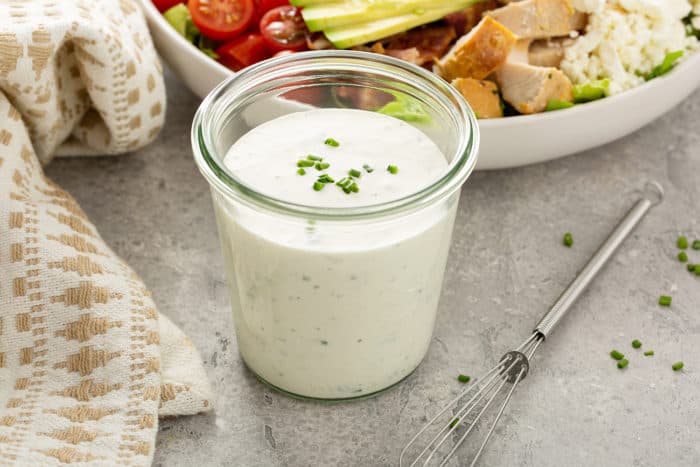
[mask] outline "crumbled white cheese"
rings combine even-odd
[[[689,51],[698,47],[698,41],[693,37],[687,37],[682,19],[688,15],[694,7],[700,9],[700,0],[691,0],[692,4],[687,0],[610,0],[601,2],[597,0],[573,0],[572,5],[578,9],[591,11],[585,33],[577,39],[576,43],[568,48],[560,67],[575,84],[606,78],[610,79],[609,94],[615,94],[642,84],[644,80],[639,74],[647,73],[662,62],[667,53],[679,50]]]

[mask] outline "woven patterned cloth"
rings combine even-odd
[[[111,251],[71,196],[44,176],[42,168],[63,143],[87,153],[114,154],[135,149],[153,140],[163,123],[165,100],[161,70],[140,11],[132,0],[0,0],[0,465],[151,465],[159,416],[191,414],[210,409],[210,388],[198,354],[188,337],[157,312],[148,291],[134,272]]]

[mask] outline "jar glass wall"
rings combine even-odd
[[[475,164],[479,138],[475,117],[462,98],[448,84],[427,71],[392,58],[359,52],[326,51],[296,54],[255,65],[219,86],[205,99],[195,118],[192,131],[193,149],[198,166],[211,185],[218,226],[227,271],[238,346],[245,364],[263,381],[291,395],[332,400],[365,397],[386,389],[409,375],[421,362],[431,340],[460,190]],[[449,166],[432,184],[405,197],[367,206],[321,208],[270,197],[249,187],[225,167],[223,159],[230,147],[246,132],[281,115],[317,108],[352,108],[383,113],[404,120],[428,136],[444,154]],[[401,154],[395,156],[400,167]]]

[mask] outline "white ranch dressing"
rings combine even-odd
[[[309,222],[232,203],[225,198],[214,196],[229,281],[239,350],[248,366],[266,381],[286,391],[303,396],[332,399],[363,396],[391,386],[415,370],[425,354],[431,338],[451,236],[458,195],[448,200],[410,214],[394,216],[378,221]],[[424,133],[397,119],[366,111],[338,109],[319,109],[286,115],[264,123],[241,137],[229,150],[224,162],[234,176],[256,191],[289,202],[318,207],[357,207],[395,200],[427,187],[446,171],[447,161],[435,144]],[[356,180],[360,191],[348,194],[331,182],[315,192],[312,183],[323,173],[338,181],[352,168],[363,172]],[[297,174],[297,161],[310,154],[319,156],[331,166],[321,172],[308,166],[305,177]],[[323,143],[329,137],[340,143],[337,148]],[[396,164],[399,173],[391,174],[386,166]],[[368,174],[363,164],[375,169]]]

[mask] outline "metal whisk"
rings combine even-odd
[[[664,189],[656,182],[648,182],[645,186],[642,196],[634,205],[576,277],[535,327],[533,334],[514,350],[509,351],[503,355],[497,365],[480,378],[475,379],[469,387],[447,405],[420,430],[402,450],[399,460],[399,466],[429,465],[433,460],[441,466],[446,465],[471,432],[488,409],[505,388],[505,396],[484,440],[472,458],[470,466],[474,466],[482,453],[516,388],[521,381],[528,375],[530,360],[540,345],[544,341],[616,250],[641,220],[650,208],[662,201]],[[422,435],[432,428],[441,428],[430,440],[425,447],[410,463],[406,460],[408,453]],[[440,454],[443,444],[454,435],[459,437],[446,455]],[[459,406],[458,411],[450,413],[444,424],[438,421],[451,407]]]

